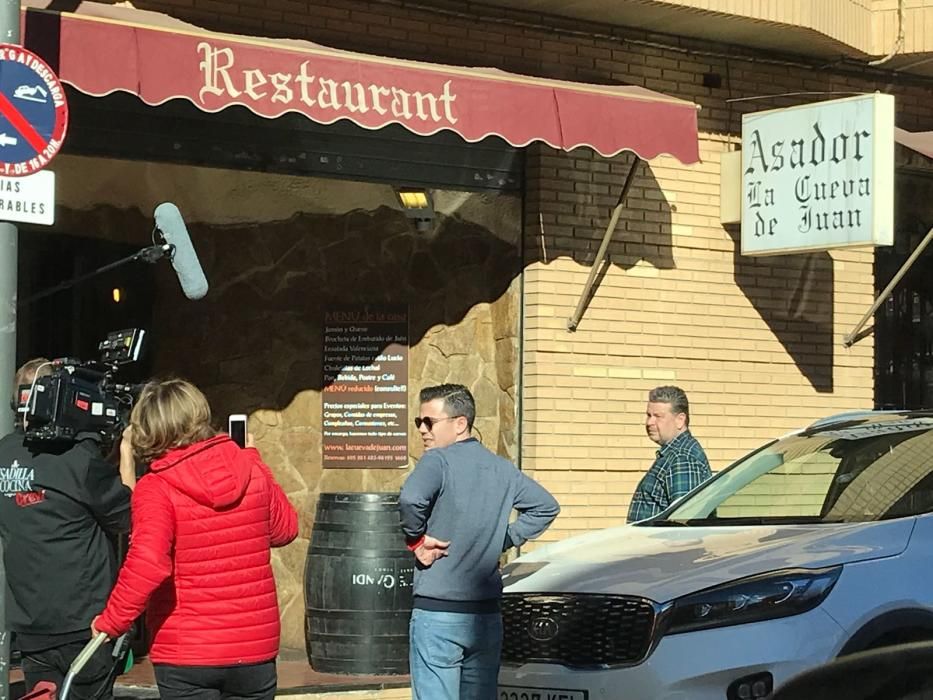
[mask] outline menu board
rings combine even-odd
[[[403,306],[365,306],[324,310],[324,326],[322,410],[323,448],[322,463],[324,468],[402,468],[408,465],[408,308]]]

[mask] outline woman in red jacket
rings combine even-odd
[[[277,680],[275,662],[279,647],[280,626],[275,584],[270,563],[270,548],[286,545],[298,535],[297,514],[255,448],[240,449],[226,434],[216,434],[211,427],[211,412],[206,398],[194,385],[180,379],[148,383],[135,405],[121,445],[121,460],[136,458],[150,463],[149,472],[140,479],[132,497],[132,544],[104,611],[93,621],[92,630],[115,637],[127,631],[148,604],[147,622],[152,634],[150,655],[162,699],[201,697],[274,698]]]

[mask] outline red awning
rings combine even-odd
[[[395,59],[332,49],[301,40],[265,39],[209,32],[161,13],[83,1],[73,12],[50,12],[55,0],[23,0],[26,17],[24,45],[40,53],[30,35],[33,17],[45,34],[52,19],[59,36],[57,62],[46,56],[64,82],[89,95],[102,96],[117,91],[130,92],[152,106],[183,97],[208,113],[241,104],[262,117],[273,118],[294,110],[323,125],[344,118],[370,130],[397,123],[422,136],[448,129],[472,143],[494,134],[519,147],[538,140],[565,151],[584,145],[607,157],[629,149],[646,160],[665,153],[686,164],[698,162],[697,107],[692,103],[635,86],[604,86],[535,78],[487,68],[458,67]]]
[[[895,142],[913,150],[929,158],[933,158],[933,131],[923,132],[912,132],[899,128],[895,127]]]

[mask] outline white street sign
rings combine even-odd
[[[741,243],[743,255],[763,255],[822,250],[844,246],[889,245],[893,244],[894,202],[894,96],[874,94],[743,115],[742,125],[743,195]]]
[[[0,221],[30,223],[48,225],[54,224],[55,174],[49,170],[41,170],[33,174],[20,177],[0,177]]]

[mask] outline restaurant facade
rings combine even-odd
[[[151,341],[147,372],[188,376],[207,392],[220,422],[227,413],[248,413],[259,447],[302,515],[301,536],[275,556],[285,646],[304,646],[303,572],[317,501],[322,492],[395,492],[421,452],[411,425],[420,386],[444,382],[466,383],[478,399],[478,437],[552,490],[563,509],[544,542],[623,522],[632,491],[655,454],[642,425],[648,389],[675,383],[690,395],[692,428],[716,470],[765,441],[828,414],[877,404],[876,336],[869,332],[847,347],[843,339],[873,302],[878,285],[874,248],[843,248],[761,257],[742,254],[740,226],[721,222],[722,163],[741,146],[742,114],[878,90],[895,96],[897,126],[914,133],[933,129],[928,77],[850,60],[827,63],[781,47],[744,48],[709,37],[668,34],[507,6],[434,2],[148,1],[126,6],[82,2],[68,8],[27,0],[23,44],[43,57],[68,86],[72,122],[63,152],[51,165],[57,179],[56,223],[53,228],[21,227],[21,297],[42,287],[58,251],[75,250],[86,270],[150,241],[155,205],[170,200],[181,210],[211,288],[203,300],[185,299],[169,266],[129,268],[69,301],[72,334],[51,335],[47,318],[62,306],[21,309],[20,353],[67,354],[41,344],[51,338],[76,353],[108,324],[149,326]],[[895,244],[882,274],[898,266],[930,225],[928,159],[915,150],[896,147]],[[845,40],[801,23],[794,28],[836,47]],[[94,312],[115,286],[127,292],[121,303]],[[428,206],[406,211],[404,194],[428,195]]]

